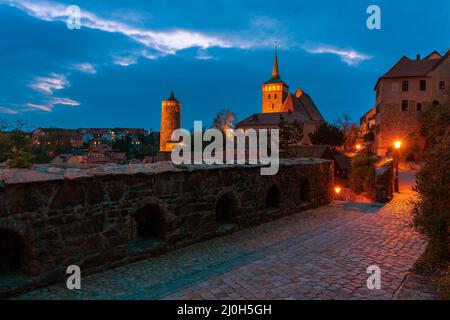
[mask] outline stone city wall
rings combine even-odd
[[[259,166],[191,166],[175,167],[169,162],[141,165],[106,165],[91,169],[35,168],[31,170],[0,170],[0,249],[2,253],[0,268],[0,296],[10,295],[17,292],[52,283],[67,278],[66,269],[69,265],[80,265],[83,275],[103,270],[231,232],[297,212],[329,203],[333,196],[333,165],[331,161],[316,159],[282,160],[278,174],[273,176],[261,176]]]

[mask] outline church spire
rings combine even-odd
[[[274,64],[272,74],[272,78],[279,78],[279,70],[278,66],[277,49],[277,45],[275,48],[275,53]]]

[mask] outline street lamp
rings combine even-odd
[[[341,191],[341,187],[337,186],[336,186],[334,190],[336,194],[336,197],[335,197],[337,201],[337,197],[338,198]]]
[[[356,149],[358,152],[361,148],[361,145],[359,144],[356,145]]]
[[[399,151],[402,143],[400,142],[402,141],[395,141],[394,144],[394,161],[395,167],[396,173],[395,171],[394,190],[395,192],[399,192],[399,179],[398,175],[399,157]]]

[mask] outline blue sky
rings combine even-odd
[[[280,0],[238,1],[223,0],[119,1],[76,1],[0,0],[0,106],[0,117],[11,121],[26,120],[30,126],[79,127],[137,127],[159,129],[161,100],[169,96],[171,88],[182,102],[182,126],[190,130],[194,120],[203,120],[208,127],[217,112],[224,107],[235,111],[239,120],[261,110],[261,84],[270,77],[273,60],[274,42],[278,41],[281,78],[294,90],[298,87],[309,93],[327,120],[333,122],[343,112],[347,112],[356,120],[375,103],[373,87],[378,77],[384,73],[403,55],[412,56],[450,48],[450,3],[446,1],[355,0],[343,1]],[[366,26],[366,8],[373,3],[381,7],[382,30],[369,30]],[[81,29],[69,30],[66,25],[66,9],[71,4],[79,5],[82,14]]]

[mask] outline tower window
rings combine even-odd
[[[274,104],[272,102],[272,109],[274,109]]]
[[[402,103],[402,111],[408,111],[408,100],[403,100]]]
[[[426,89],[426,80],[420,80],[420,89],[421,91],[425,91]]]
[[[440,82],[439,80],[439,89],[441,90],[445,89],[445,81],[441,80]]]
[[[422,111],[422,105],[423,104],[419,103],[417,105],[417,111]]]
[[[269,94],[268,97],[269,100],[271,98],[271,94]]]
[[[402,81],[402,91],[407,92],[409,89],[409,81]]]
[[[274,94],[274,99],[277,99],[277,94]]]

